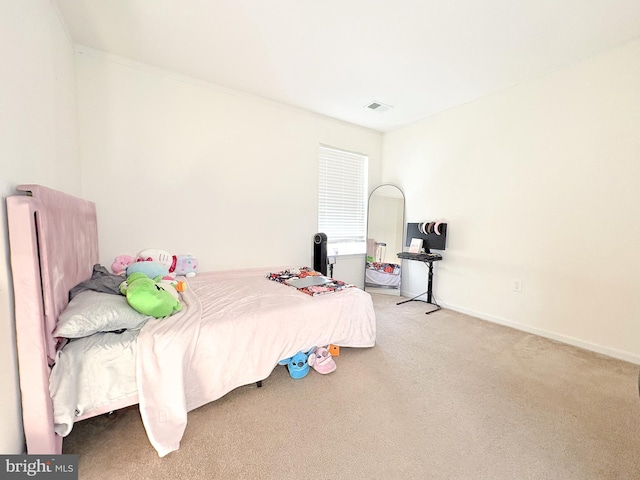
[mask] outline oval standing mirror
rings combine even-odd
[[[397,253],[403,251],[404,212],[405,202],[403,192],[397,186],[389,184],[383,184],[374,189],[369,196],[367,230],[367,257],[365,265],[365,289],[372,292],[396,295],[400,296],[401,278],[401,263],[397,257]]]

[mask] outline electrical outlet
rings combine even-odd
[[[522,292],[522,281],[520,280],[513,280],[512,283],[512,291],[515,292]]]

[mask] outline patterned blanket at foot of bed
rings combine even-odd
[[[265,276],[268,279],[296,289],[311,296],[317,296],[340,291],[346,288],[354,287],[354,285],[345,283],[345,282],[339,280],[331,279],[331,282],[326,284],[298,288],[287,283],[287,280],[295,278],[304,278],[308,276],[318,276],[323,274],[308,267],[300,267],[298,268],[293,268],[274,273],[269,273]]]

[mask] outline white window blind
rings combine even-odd
[[[366,217],[368,165],[368,156],[361,154],[349,152],[325,146],[319,146],[319,196],[318,231],[326,234],[328,239],[328,255],[336,255],[362,253],[366,253]]]

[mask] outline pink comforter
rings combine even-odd
[[[221,397],[235,388],[266,379],[280,360],[312,347],[331,343],[347,347],[370,347],[375,344],[376,328],[374,312],[370,294],[354,287],[327,295],[313,297],[265,278],[268,269],[252,269],[200,274],[186,281],[188,285],[183,297],[185,308],[171,317],[149,321],[141,331],[138,338],[137,371],[140,411],[150,441],[161,457],[178,449],[187,424],[187,412]]]

